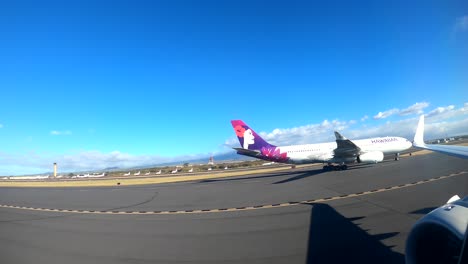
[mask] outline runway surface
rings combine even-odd
[[[404,263],[405,240],[413,224],[426,213],[443,204],[454,194],[464,196],[468,194],[468,164],[465,160],[438,154],[404,157],[399,161],[386,161],[380,164],[352,166],[348,171],[323,172],[316,167],[304,168],[267,174],[254,174],[240,177],[158,185],[81,188],[0,188],[0,263],[343,263]]]

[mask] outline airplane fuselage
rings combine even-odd
[[[337,142],[327,142],[325,143],[300,145],[282,146],[277,147],[276,151],[283,154],[285,153],[287,157],[286,163],[294,164],[317,163],[350,163],[355,161],[356,157],[341,158],[336,156],[334,150],[337,149]],[[410,148],[411,146],[411,142],[404,138],[398,137],[380,137],[376,138],[372,138],[359,140],[353,140],[353,142],[360,148],[362,153],[369,152],[381,152],[384,154],[395,154]],[[262,159],[274,161],[278,161],[276,157],[266,155],[262,155]]]

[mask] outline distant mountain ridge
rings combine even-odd
[[[211,155],[207,155],[202,157],[194,159],[186,160],[181,160],[169,162],[152,164],[130,167],[121,167],[117,166],[107,167],[103,169],[89,170],[84,170],[80,171],[57,173],[60,174],[65,174],[74,173],[72,174],[90,173],[116,171],[130,170],[143,169],[147,169],[156,167],[171,166],[181,165],[185,163],[194,164],[208,164]],[[217,164],[227,162],[233,162],[240,161],[254,160],[256,159],[247,156],[239,155],[234,151],[230,151],[225,153],[221,153],[213,156],[214,163]],[[53,175],[53,171],[48,171],[50,172],[45,172],[36,174],[24,175],[16,175],[19,176],[24,176],[49,175]]]
[[[203,157],[195,159],[187,160],[182,160],[170,162],[154,164],[152,165],[138,166],[133,168],[148,168],[162,166],[171,166],[180,165],[185,163],[194,164],[208,164],[210,157],[209,155]],[[234,151],[229,151],[231,152],[228,152],[216,155],[213,156],[214,163],[221,163],[225,162],[240,161],[253,160],[255,159],[250,157],[239,155]]]
[[[210,157],[211,156],[207,155],[202,157],[194,159],[186,160],[181,160],[169,162],[144,165],[131,167],[110,167],[100,170],[96,171],[115,171],[126,170],[147,169],[157,167],[181,165],[185,163],[194,164],[208,164]],[[247,156],[239,155],[235,151],[231,151],[212,156],[215,164],[220,163],[241,161],[254,160],[256,159]]]

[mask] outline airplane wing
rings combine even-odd
[[[335,135],[336,139],[337,147],[334,151],[334,156],[337,157],[355,157],[359,155],[361,151],[361,149],[350,140],[341,135],[339,132],[335,131]]]
[[[416,131],[414,138],[413,145],[413,146],[417,148],[426,149],[434,151],[443,153],[449,155],[455,156],[463,158],[468,158],[468,147],[464,146],[437,145],[429,144],[425,144],[424,141],[424,115],[421,115]]]

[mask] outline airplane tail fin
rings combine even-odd
[[[424,115],[421,115],[416,130],[413,142],[414,147],[415,146],[423,146],[425,145],[424,140]]]
[[[272,145],[267,142],[262,138],[252,129],[241,120],[231,120],[231,123],[237,136],[241,146],[243,149],[252,150],[260,150],[263,148],[273,148],[277,146]]]

